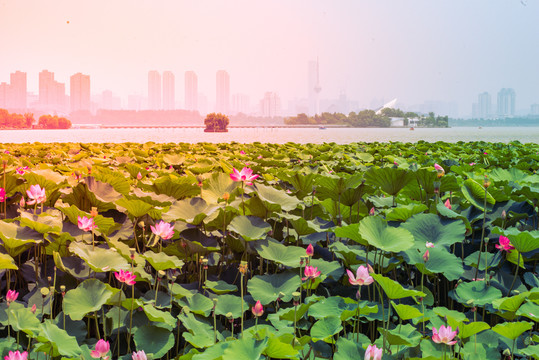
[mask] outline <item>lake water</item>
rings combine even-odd
[[[191,143],[204,142],[216,143],[221,142],[230,142],[249,143],[253,142],[270,143],[284,143],[288,142],[307,143],[322,143],[333,142],[341,144],[356,142],[416,142],[420,140],[431,142],[441,141],[448,142],[469,141],[508,142],[517,140],[523,143],[539,143],[539,127],[494,127],[481,129],[474,127],[436,128],[437,129],[417,128],[412,131],[407,128],[329,128],[325,129],[311,128],[261,128],[231,128],[228,133],[204,133],[202,128],[163,128],[139,129],[135,128],[117,129],[80,129],[58,130],[0,130],[0,143],[26,143],[38,142],[47,143],[56,142],[113,143],[128,142],[143,143],[147,142],[166,143],[170,142],[174,143],[183,142]]]

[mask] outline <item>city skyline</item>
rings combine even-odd
[[[57,81],[68,84],[69,76],[78,72],[91,75],[94,95],[109,90],[125,99],[132,95],[145,96],[147,90],[146,77],[149,70],[170,71],[176,75],[176,102],[184,99],[183,75],[187,70],[198,73],[198,90],[206,96],[209,110],[215,101],[215,71],[225,69],[231,77],[230,94],[246,94],[255,105],[268,91],[278,93],[285,109],[291,100],[307,98],[308,62],[318,59],[320,72],[320,107],[324,108],[324,99],[346,98],[364,109],[398,97],[400,104],[428,109],[429,105],[454,111],[463,116],[471,114],[471,105],[483,90],[495,94],[502,88],[513,88],[518,95],[517,112],[539,102],[539,74],[534,70],[539,48],[536,43],[539,27],[536,17],[539,7],[537,2],[490,0],[439,2],[419,0],[412,3],[390,0],[383,2],[361,2],[346,0],[336,3],[300,0],[292,3],[281,0],[261,3],[239,0],[223,3],[213,0],[201,3],[176,2],[142,3],[119,0],[112,3],[101,0],[86,4],[64,0],[48,2],[0,0],[0,40],[7,56],[0,57],[0,82],[8,82],[9,74],[19,70],[28,74],[28,91],[37,93],[38,73],[45,68],[54,71]]]

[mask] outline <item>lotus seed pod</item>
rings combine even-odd
[[[60,288],[61,292],[65,292],[66,288],[65,285],[61,285]]]
[[[45,296],[49,295],[50,291],[49,288],[45,287],[42,287],[40,290],[41,293],[43,297],[47,297]]]
[[[232,313],[230,312],[229,312],[225,315],[228,320],[233,320],[234,318]]]
[[[299,301],[301,294],[300,292],[293,292],[292,294],[294,301]]]
[[[164,277],[166,275],[165,271],[161,270],[159,270],[158,273],[159,277]]]

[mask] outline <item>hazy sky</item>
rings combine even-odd
[[[231,93],[247,93],[254,104],[267,91],[276,91],[286,103],[288,99],[306,97],[308,60],[320,59],[321,98],[336,98],[342,90],[362,106],[368,106],[374,98],[389,100],[396,97],[400,103],[409,105],[431,100],[457,101],[461,115],[469,114],[479,92],[489,91],[495,104],[496,94],[501,87],[512,87],[516,91],[517,109],[529,109],[530,103],[539,103],[539,1],[511,0],[375,0],[270,0],[202,0],[194,1],[172,0],[147,1],[137,0],[0,0],[0,81],[9,82],[9,74],[17,70],[28,72],[28,90],[37,92],[39,71],[46,69],[55,73],[55,79],[69,86],[69,76],[77,72],[91,74],[92,94],[108,89],[119,95],[146,94],[148,70],[172,70],[176,76],[176,97],[183,103],[184,71],[193,69],[199,77],[199,89],[213,102],[215,98],[215,72],[222,68],[230,73]]]

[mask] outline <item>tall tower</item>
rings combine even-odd
[[[47,107],[51,105],[52,100],[54,97],[53,92],[54,94],[54,73],[47,70],[43,70],[43,71],[39,73],[39,102],[41,106]]]
[[[515,100],[516,96],[515,91],[511,88],[502,88],[497,95],[497,109],[498,115],[503,116],[513,116],[515,113]]]
[[[148,76],[148,110],[161,110],[161,76],[158,71],[149,71]]]
[[[477,112],[477,116],[480,118],[487,118],[492,114],[491,105],[491,97],[489,93],[488,92],[484,92],[478,95]]]
[[[175,78],[174,74],[170,71],[163,71],[163,110],[173,110],[175,107]]]
[[[25,72],[18,71],[10,74],[10,92],[11,96],[10,103],[11,108],[23,110],[27,109],[27,75]]]
[[[309,112],[309,115],[315,115],[320,113],[319,104],[319,93],[321,92],[321,88],[319,78],[319,64],[318,60],[309,62],[308,87]]]
[[[199,110],[198,103],[198,81],[196,73],[193,71],[185,71],[185,110],[197,111]]]
[[[90,111],[91,107],[90,102],[90,76],[80,73],[76,73],[70,77],[70,98],[71,112],[82,111]]]
[[[216,111],[225,114],[229,113],[230,93],[230,81],[229,74],[224,70],[218,70],[216,76]]]

